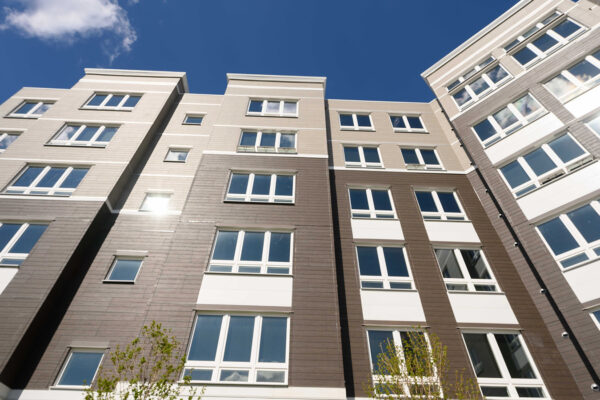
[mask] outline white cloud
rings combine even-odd
[[[21,7],[4,7],[4,19],[0,25],[0,29],[7,29],[14,28],[26,36],[39,38],[44,40],[59,41],[71,43],[79,38],[106,35],[102,47],[109,57],[110,64],[120,54],[131,50],[131,46],[137,40],[137,35],[130,22],[124,9],[118,4],[117,0],[15,0]]]

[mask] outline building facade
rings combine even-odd
[[[380,344],[390,340],[400,345],[406,332],[418,329],[436,334],[447,347],[450,366],[476,379],[485,398],[600,399],[600,292],[596,288],[600,250],[600,52],[600,8],[595,0],[523,0],[422,74],[437,98],[428,103],[386,102],[326,99],[323,77],[230,74],[224,95],[190,94],[185,73],[123,70],[89,69],[71,89],[24,88],[0,105],[0,399],[78,399],[117,345],[129,342],[154,320],[169,328],[187,350],[186,375],[206,390],[204,399],[366,399],[364,386],[371,382]]]

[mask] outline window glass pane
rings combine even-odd
[[[371,356],[371,360],[373,368],[373,372],[377,374],[378,359],[378,355],[387,351],[388,344],[394,345],[393,337],[391,331],[385,331],[369,330],[368,333],[369,344]]]
[[[538,176],[539,176],[557,167],[555,163],[550,158],[542,148],[540,148],[524,156],[524,158],[527,163]]]
[[[514,103],[514,105],[517,109],[523,116],[527,116],[541,109],[541,107],[539,104],[531,95],[527,94],[527,95],[521,98]]]
[[[544,393],[542,389],[541,388],[533,387],[518,387],[516,388],[518,396],[522,398],[545,398]]]
[[[297,110],[297,103],[295,102],[284,102],[284,108],[283,112],[287,114],[296,114]]]
[[[558,217],[538,226],[541,233],[555,255],[559,255],[573,249],[579,247],[577,243],[565,226],[561,220]]]
[[[482,386],[481,385],[481,390],[483,395],[485,396],[498,397],[510,397],[508,393],[507,387]]]
[[[261,175],[255,174],[254,179],[252,190],[252,194],[257,195],[268,195],[270,190],[271,175]]]
[[[530,180],[529,176],[527,174],[518,162],[515,161],[501,168],[500,170],[508,182],[511,187],[514,188]]]
[[[471,278],[476,279],[491,279],[487,267],[479,250],[460,250],[464,261]]]
[[[251,351],[255,318],[254,316],[231,316],[229,326],[223,361],[230,361],[249,362],[250,360]]]
[[[99,128],[98,126],[86,126],[76,139],[76,141],[90,141],[92,138],[97,132]]]
[[[10,250],[11,253],[30,253],[32,249],[47,228],[47,225],[32,224],[28,226],[28,227],[25,231],[13,246]]]
[[[43,187],[48,188],[54,186],[58,180],[63,174],[67,168],[62,168],[52,167],[42,178],[37,184],[36,187]]]
[[[274,133],[262,133],[260,144],[260,146],[267,147],[274,147],[276,142],[276,134]]]
[[[188,152],[189,151],[179,150],[174,150],[172,149],[168,151],[167,156],[165,160],[166,161],[185,162],[187,158]]]
[[[348,162],[360,162],[359,150],[358,147],[344,147],[344,151],[345,161]]]
[[[187,115],[185,119],[185,123],[188,124],[190,124],[201,125],[203,118],[202,116],[197,116]]]
[[[494,334],[495,337],[510,374],[512,378],[516,378],[535,379],[536,377],[534,373],[524,349],[521,344],[518,335],[514,334]]]
[[[502,377],[499,370],[485,334],[473,334],[465,333],[463,335],[471,361],[477,377],[492,378],[500,378]]]
[[[416,149],[401,149],[401,152],[405,163],[408,164],[418,164],[420,163],[416,153]]]
[[[256,380],[257,382],[266,383],[283,383],[285,380],[285,371],[257,371],[257,375]]]
[[[437,192],[440,201],[443,209],[446,212],[457,212],[455,213],[461,212],[460,208],[453,192]]]
[[[398,277],[407,277],[409,276],[405,258],[403,248],[397,247],[383,247],[384,256],[387,270],[389,276]]]
[[[350,196],[351,208],[355,210],[368,210],[368,204],[367,197],[365,189],[349,189]]]
[[[189,353],[187,359],[193,361],[214,361],[216,353],[223,316],[219,315],[197,315],[196,324],[192,337]]]
[[[455,256],[453,250],[449,249],[436,249],[435,252],[442,274],[443,278],[463,278],[463,276]]]
[[[403,117],[401,116],[390,116],[392,124],[394,128],[406,128]]]
[[[142,262],[141,260],[117,259],[112,270],[108,280],[115,281],[134,281],[136,277]]]
[[[212,259],[219,260],[233,260],[235,252],[238,236],[238,231],[218,231],[216,242],[213,254]]]
[[[34,115],[40,115],[44,113],[51,107],[52,103],[42,103],[42,105],[37,108]]]
[[[262,259],[264,240],[264,232],[245,232],[243,245],[242,249],[241,260],[244,261],[261,261]]]
[[[118,106],[123,99],[124,99],[124,95],[113,95],[108,101],[105,105],[106,106]]]
[[[60,186],[62,188],[76,188],[89,170],[85,168],[74,168]]]
[[[588,61],[584,60],[577,64],[567,70],[572,74],[579,80],[584,83],[600,74],[600,70]]]
[[[2,139],[0,139],[0,150],[4,150],[4,149],[8,148],[9,145],[17,139],[19,135],[15,134],[8,134]],[[1,133],[0,135],[1,137]]]
[[[99,106],[107,97],[107,95],[103,95],[97,94],[89,101],[88,105],[93,106]]]
[[[220,379],[218,380],[228,382],[247,382],[249,377],[249,370],[221,370]]]
[[[509,127],[518,122],[518,118],[507,108],[505,108],[493,114],[493,117],[500,126],[504,129]]]
[[[359,127],[369,127],[371,126],[370,117],[367,115],[357,115],[357,122]]]
[[[371,247],[357,246],[358,261],[359,265],[360,275],[365,276],[381,276],[381,272],[376,247]]]
[[[465,90],[464,88],[459,91],[452,96],[455,100],[458,106],[461,106],[466,103],[472,99],[470,94],[468,93],[466,89]]]
[[[28,167],[25,171],[17,180],[13,185],[14,186],[29,186],[38,176],[42,171],[45,167]]]
[[[79,125],[66,125],[60,132],[55,139],[56,140],[67,140],[71,139],[76,132],[81,126]]]
[[[363,150],[365,161],[369,163],[379,163],[381,162],[379,156],[379,154],[377,148],[369,147],[364,147]]]
[[[109,142],[117,131],[118,127],[105,127],[105,128],[102,132],[97,139],[98,142]]]
[[[492,124],[491,124],[489,120],[486,119],[474,126],[474,130],[482,142],[493,136],[496,134],[496,131]]]
[[[262,322],[259,357],[259,362],[273,362],[284,363],[286,359],[287,322],[287,318],[277,317],[263,317]]]
[[[262,112],[262,107],[263,101],[253,100],[250,103],[249,108],[249,112]]]
[[[272,232],[269,253],[269,262],[289,262],[290,260],[291,233],[280,233]]]
[[[490,70],[486,73],[492,82],[497,83],[503,79],[508,76],[508,74],[504,69],[502,66],[498,65],[497,66]]]
[[[531,43],[539,49],[545,52],[551,48],[558,43],[557,40],[556,40],[546,33]]]
[[[20,114],[26,114],[32,110],[38,103],[36,102],[26,102],[13,113]]]
[[[271,113],[279,113],[280,103],[279,101],[268,101],[267,103],[267,107],[266,112]]]
[[[596,117],[588,123],[588,124],[593,131],[597,134],[600,135],[600,117]]]
[[[8,242],[12,239],[14,235],[23,224],[13,224],[3,223],[0,227],[0,251],[2,251]]]
[[[295,148],[295,134],[281,134],[280,137],[280,148]]]
[[[294,177],[291,175],[277,175],[276,179],[276,183],[275,196],[293,196],[293,183]]]
[[[141,96],[129,96],[128,100],[125,102],[123,106],[126,107],[135,107],[135,106],[138,102],[140,100]]]
[[[339,115],[340,119],[340,122],[341,126],[354,126],[352,114],[341,114]]]
[[[556,26],[557,27],[552,28],[553,31],[557,33],[561,36],[565,38],[569,37],[572,34],[577,31],[580,27],[580,26],[576,24],[569,20],[565,20],[565,21]]]
[[[545,84],[545,86],[551,93],[557,97],[560,97],[576,89],[578,87],[562,75],[559,75],[554,78]]]
[[[600,217],[591,205],[587,205],[567,213],[567,215],[587,242],[590,243],[600,239]]]
[[[475,93],[475,94],[479,94],[489,88],[489,86],[486,81],[482,78],[480,78],[474,81],[469,85],[471,88]]]
[[[422,129],[424,128],[419,117],[412,117],[408,116],[407,119],[410,128],[415,129]]]
[[[102,353],[98,352],[87,352],[73,351],[68,359],[68,363],[64,370],[58,383],[60,385],[80,386],[91,385],[93,379],[102,358]]]
[[[431,192],[424,192],[418,191],[415,192],[419,206],[421,211],[428,212],[436,212],[438,211],[436,206]]]
[[[371,190],[372,194],[375,210],[386,210],[391,211],[392,207],[389,196],[387,190]]]
[[[426,165],[439,165],[439,162],[436,155],[434,150],[428,149],[421,149],[421,154]]]
[[[185,369],[184,374],[184,376],[190,376],[192,382],[193,381],[209,381],[211,380],[213,371],[210,369]]]
[[[255,146],[256,142],[257,134],[256,132],[242,132],[242,137],[240,143],[241,146]]]
[[[548,143],[549,147],[556,153],[561,160],[565,163],[582,155],[586,152],[568,135],[566,134]]]
[[[524,48],[515,53],[514,53],[513,57],[522,65],[526,64],[537,57],[537,56],[533,51],[526,47],[524,47]]]

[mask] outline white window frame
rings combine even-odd
[[[481,140],[475,129],[475,126],[484,121],[482,119],[471,127],[471,128],[475,136],[485,148],[512,134],[536,120],[549,112],[544,107],[529,91],[523,95],[518,97],[513,101],[498,109],[486,117],[496,132],[495,134],[484,140]],[[515,103],[526,96],[530,96],[539,106],[538,110],[526,116],[523,115],[519,112],[514,104]],[[507,108],[517,119],[517,121],[505,129],[502,128],[494,118],[493,115],[505,108]]]
[[[197,113],[187,113],[184,118],[184,120],[182,123],[183,125],[187,125],[200,126],[204,123],[204,119],[206,115],[207,114]],[[191,118],[202,118],[202,121],[199,123],[188,122],[188,118]]]
[[[13,253],[9,252],[9,251],[21,237],[30,225],[45,225],[47,230],[48,225],[47,223],[25,222],[12,222],[0,221],[0,227],[4,224],[22,224],[20,228],[16,231],[12,238],[8,241],[4,248],[0,248],[0,268],[10,267],[8,268],[16,267],[16,268],[20,267],[20,264],[9,264],[3,262],[5,258],[12,259],[17,259],[21,260],[21,264],[28,257],[30,253]],[[34,248],[37,243],[37,241],[34,245]]]
[[[22,133],[23,132],[5,131],[0,131],[0,142],[9,136],[15,136],[18,138]],[[7,150],[5,149],[0,149],[0,154]]]
[[[392,125],[394,132],[407,132],[426,133],[428,132],[425,124],[422,118],[421,114],[390,114],[390,122]],[[423,128],[412,128],[408,121],[408,117],[415,118],[419,119]],[[405,128],[399,127],[393,127],[392,118],[402,118],[405,124]]]
[[[439,170],[444,170],[444,167],[442,163],[436,148],[429,148],[421,147],[421,148],[405,146],[400,146],[400,150],[414,150],[418,159],[419,163],[418,164],[408,163],[403,159],[404,162],[407,169],[416,169]],[[424,159],[421,153],[422,150],[432,150],[434,153],[439,164],[427,164]]]
[[[59,373],[55,381],[55,385],[52,387],[61,388],[80,389],[82,390],[90,387],[98,376],[98,372],[103,361],[104,361],[105,350],[106,349],[77,347],[69,348],[69,353],[63,364]],[[70,361],[73,354],[78,352],[87,353],[101,353],[102,355],[95,372],[93,377],[89,385],[60,385],[59,383]]]
[[[23,118],[37,118],[41,117],[44,113],[36,113],[43,104],[53,105],[55,101],[39,100],[25,100],[18,105],[8,116],[10,117]],[[37,103],[33,108],[26,113],[18,113],[16,112],[27,103]]]
[[[597,318],[594,314],[596,312],[600,312],[600,308],[598,307],[594,307],[594,308],[590,310],[589,315],[590,313],[590,316],[599,330],[600,330],[600,314]]]
[[[587,81],[583,82],[576,78],[569,70],[571,68],[583,61],[587,61],[595,67],[600,69],[600,60],[592,56],[592,53],[574,63],[569,67],[560,72],[560,73],[551,79],[544,83],[544,85],[548,91],[560,101],[564,103],[600,84],[600,73]],[[548,84],[559,76],[563,77],[575,86],[572,90],[562,95],[558,96],[548,88]]]
[[[442,275],[446,288],[448,292],[460,292],[479,293],[483,294],[490,293],[499,293],[501,290],[496,280],[486,256],[481,248],[473,247],[456,247],[434,246],[434,250],[448,250],[452,251],[457,262],[463,278],[447,278]],[[461,250],[479,251],[487,271],[490,276],[490,279],[477,279],[470,276],[466,263],[461,253]],[[476,290],[475,285],[495,286],[495,291],[480,291]],[[448,288],[449,283],[451,285],[466,285],[468,290],[450,289]],[[441,267],[436,254],[436,259],[439,268],[440,274],[442,274]]]
[[[530,151],[498,167],[500,175],[516,199],[538,188],[551,183],[560,176],[566,175],[586,164],[593,158],[581,144],[568,132],[562,132],[571,138],[584,152],[581,156],[574,158],[565,164],[556,153],[552,149],[548,144],[564,135],[560,134],[538,147],[534,151],[541,149],[556,165],[556,167],[540,176],[537,176],[533,169],[528,164],[524,157],[532,152]],[[530,179],[513,189],[500,169],[515,161],[518,162]]]
[[[582,234],[578,230],[566,214],[577,209],[589,205],[600,215],[600,200],[595,200],[588,203],[579,205],[563,212],[557,216],[544,220],[537,224],[536,229],[539,235],[556,261],[559,265],[562,271],[567,271],[594,260],[600,258],[600,254],[596,254],[594,249],[598,249],[600,253],[600,240],[588,243]],[[554,254],[554,252],[542,233],[539,229],[539,226],[556,218],[559,218],[576,242],[579,246],[558,256]],[[562,266],[562,262],[584,253],[587,255],[587,259],[575,264],[566,267]]]
[[[143,200],[138,211],[145,213],[152,213],[156,214],[165,213],[169,211],[169,205],[172,198],[173,192],[167,191],[155,191],[151,190],[146,192]],[[164,210],[154,210],[147,207],[146,202],[148,198],[154,195],[158,195],[158,197],[167,197],[168,199],[166,206]]]
[[[436,221],[459,222],[464,222],[469,220],[455,190],[447,189],[439,189],[435,190],[429,189],[423,189],[415,188],[414,190],[415,200],[424,220]],[[452,193],[461,211],[458,213],[447,212],[443,210],[442,204],[438,196],[438,192],[448,193]],[[438,210],[437,212],[426,211],[422,211],[416,196],[416,192],[431,192],[435,205]],[[462,219],[458,218],[462,217]]]
[[[513,78],[512,74],[499,63],[497,63],[491,67],[486,69],[486,71],[473,78],[468,78],[470,82],[464,85],[465,86],[460,85],[453,89],[452,90],[450,96],[460,111],[465,109],[476,103],[489,94],[502,86]],[[507,75],[496,83],[495,84],[488,75],[489,72],[497,67],[500,67],[505,71]],[[471,84],[482,78],[488,86],[488,88],[478,94],[471,88]],[[459,105],[454,96],[463,89],[465,89],[471,99],[461,105]],[[460,76],[458,80],[462,79],[461,84],[467,80]]]
[[[291,275],[293,271],[294,243],[294,232],[287,230],[273,230],[225,228],[219,228],[216,232],[207,271],[212,273],[239,274],[264,275]],[[233,260],[216,260],[213,258],[219,231],[225,231],[230,232],[237,231],[238,235]],[[246,232],[260,232],[264,233],[262,256],[260,261],[242,261],[241,258],[244,240]],[[268,260],[271,242],[271,233],[285,233],[290,234],[290,247],[289,262],[273,261]],[[250,272],[239,272],[239,268],[244,266],[253,267],[260,266],[260,272],[256,273]],[[267,268],[287,268],[289,273],[269,273]],[[222,266],[232,267],[231,271],[215,271],[210,269],[213,265],[217,267]]]
[[[86,102],[82,108],[87,109],[117,110],[124,111],[129,111],[133,110],[136,106],[130,107],[123,106],[128,100],[132,96],[141,98],[138,102],[141,100],[142,94],[130,93],[113,93],[99,92],[95,92]],[[121,102],[116,106],[106,106],[113,96],[124,96]],[[96,95],[107,96],[100,105],[88,105]]]
[[[106,128],[117,128],[118,131],[119,126],[115,125],[87,124],[67,123],[57,132],[50,141],[49,144],[54,145],[70,146],[93,147],[106,147],[111,141],[106,141],[98,142],[97,140]],[[75,141],[87,127],[98,127],[98,130],[90,140],[86,141]],[[57,139],[65,129],[67,129],[69,126],[78,127],[77,129],[71,138],[67,140],[61,140]]]
[[[348,144],[344,144],[343,146],[345,167],[349,167],[372,168],[384,168],[383,164],[379,146],[375,145],[362,145]],[[364,148],[372,148],[376,149],[378,155],[379,161],[378,163],[370,162],[366,162],[364,154]],[[358,148],[359,157],[360,161],[356,162],[347,161],[345,158],[345,148]]]
[[[351,211],[351,218],[356,219],[379,219],[390,220],[398,218],[396,212],[391,192],[389,187],[372,187],[350,186],[348,189],[348,198]],[[365,190],[369,209],[367,210],[355,210],[351,208],[350,189],[355,190]],[[374,202],[372,194],[372,190],[378,190],[387,191],[392,210],[376,210],[374,206]],[[355,214],[369,214],[369,216],[355,216]],[[378,215],[384,215],[382,217]]]
[[[446,87],[447,92],[452,92],[462,84],[462,83],[476,75],[479,72],[495,61],[496,61],[495,57],[490,55],[490,56],[467,72],[460,76]]]
[[[169,147],[167,152],[163,161],[165,162],[182,163],[186,163],[191,149],[190,147],[185,147],[171,146],[173,147]],[[186,156],[184,160],[169,160],[168,157],[171,152],[185,152]]]
[[[247,202],[270,203],[295,204],[296,176],[294,173],[275,173],[254,171],[254,172],[234,170],[230,174],[228,187],[225,199],[226,201]],[[269,194],[265,195],[252,194],[252,190],[256,174],[261,175],[271,175]],[[229,191],[234,174],[249,175],[248,182],[245,194],[230,194]],[[275,195],[277,176],[291,176],[293,185],[292,188],[292,196]]]
[[[20,172],[3,191],[3,194],[16,195],[49,196],[63,196],[67,197],[72,195],[78,188],[61,188],[60,186],[66,179],[74,169],[87,169],[89,173],[90,166],[78,166],[50,165],[45,165],[29,164],[24,168]],[[67,168],[51,188],[39,188],[36,186],[45,176],[49,172],[51,168]],[[27,186],[16,186],[12,185],[31,167],[42,167],[44,168],[40,174]],[[12,190],[24,190],[20,193],[8,193]],[[40,194],[34,193],[30,193],[36,191],[47,191],[47,193]]]
[[[361,290],[390,290],[399,291],[414,290],[414,281],[405,246],[395,245],[378,245],[355,243],[355,252],[360,281],[361,285]],[[387,265],[385,261],[384,248],[400,248],[403,250],[403,254],[408,273],[408,277],[392,277],[388,275]],[[358,247],[367,247],[376,248],[381,275],[379,276],[360,275],[360,261],[358,255]],[[364,282],[381,282],[383,286],[382,288],[378,288],[362,287]],[[406,283],[410,284],[410,288],[391,288],[391,283]]]
[[[586,127],[600,137],[600,113],[597,113],[585,121],[585,123]],[[598,129],[593,128],[591,124],[595,123],[598,125]]]
[[[372,117],[370,113],[364,112],[338,112],[338,119],[340,126],[340,130],[368,131],[375,131]],[[369,116],[370,126],[359,126],[357,118],[358,115],[363,116]],[[341,120],[341,115],[352,115],[353,124],[352,126],[346,125],[342,125]]]
[[[189,339],[189,343],[186,353],[188,356],[193,341],[193,337],[198,320],[197,315],[218,315],[222,316],[221,326],[214,361],[196,361],[187,359],[185,364],[184,373],[189,369],[212,369],[212,379],[209,381],[192,381],[195,382],[208,382],[212,384],[241,385],[261,385],[278,386],[287,385],[288,381],[288,376],[290,352],[290,316],[286,315],[271,313],[242,313],[232,312],[228,313],[208,312],[198,312],[196,316]],[[239,362],[223,361],[227,338],[230,320],[232,316],[236,316],[255,317],[251,351],[250,362]],[[263,317],[278,317],[287,319],[286,338],[286,362],[282,363],[266,362],[258,362]],[[219,377],[222,370],[245,370],[249,371],[248,381],[243,382],[229,381],[220,381]],[[284,372],[284,382],[257,382],[256,378],[258,370],[270,372]]]
[[[479,330],[461,330],[462,334],[485,334],[497,366],[503,378],[494,378],[476,377],[479,386],[499,386],[506,387],[510,397],[500,397],[486,396],[486,399],[519,399],[516,389],[518,387],[522,388],[531,387],[542,389],[546,399],[550,398],[547,390],[531,354],[522,336],[519,332],[500,330],[481,331]],[[527,357],[533,371],[538,378],[534,379],[530,379],[512,378],[507,367],[500,349],[494,336],[496,334],[500,334],[517,335],[520,343]],[[461,335],[467,352],[469,351],[463,335]],[[476,376],[473,364],[469,356],[469,361]]]
[[[277,131],[270,131],[242,130],[238,144],[237,151],[240,152],[265,152],[288,153],[297,153],[297,139],[298,137],[297,132]],[[263,133],[268,134],[276,134],[276,139],[274,147],[268,146],[260,146],[260,143]],[[284,148],[280,147],[282,134],[287,135],[294,135],[294,141],[295,147],[291,148]],[[256,140],[254,146],[241,145],[242,138],[244,133],[256,133]]]
[[[128,256],[124,255],[124,256],[117,255],[115,256],[111,265],[103,281],[105,283],[135,283],[139,275],[144,261],[144,257],[136,256]],[[110,279],[110,275],[111,275],[116,265],[119,260],[124,260],[139,261],[140,263],[139,267],[133,280],[120,280]]]
[[[295,99],[267,99],[251,98],[248,103],[246,115],[253,116],[269,116],[292,117],[297,117],[299,114],[299,100]],[[256,112],[250,111],[250,106],[253,101],[262,101],[261,112]],[[267,112],[267,106],[268,102],[279,102],[279,108],[278,112]],[[296,109],[295,113],[288,113],[284,112],[284,103],[296,103]]]

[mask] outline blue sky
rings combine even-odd
[[[326,98],[402,101],[429,101],[434,97],[419,74],[516,3],[516,0],[415,0],[117,0],[0,0],[0,60],[0,103],[23,86],[70,88],[82,75],[85,67],[187,71],[191,93],[224,93],[227,72],[297,75],[315,75],[328,77]]]

